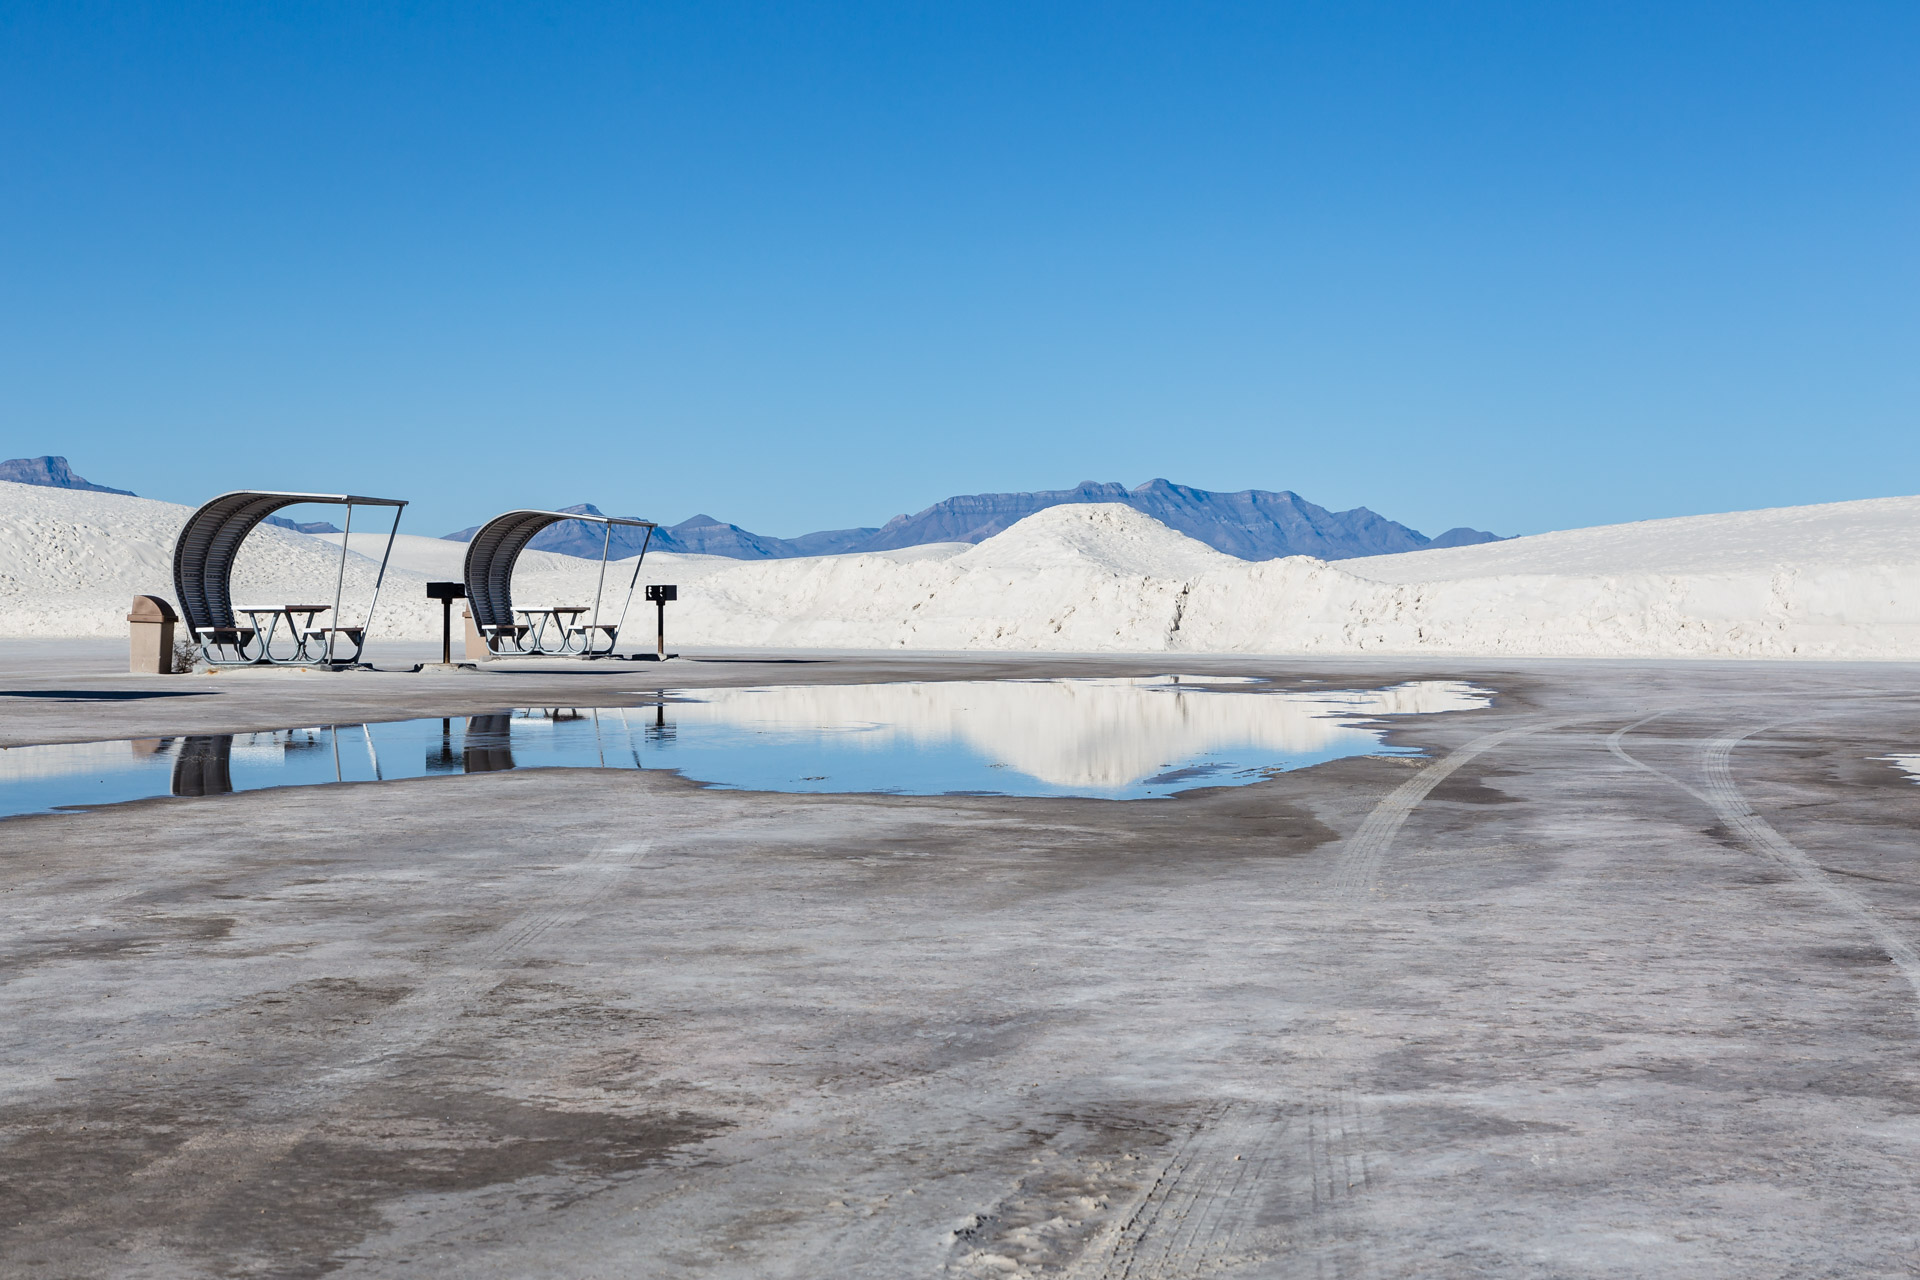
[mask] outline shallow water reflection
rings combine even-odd
[[[1166,676],[1142,679],[959,682],[715,689],[662,694],[659,705],[627,708],[532,708],[472,716],[286,729],[268,732],[0,749],[0,816],[165,796],[202,796],[272,787],[559,766],[675,770],[712,787],[749,790],[1150,798],[1207,785],[1243,785],[1280,772],[1357,754],[1410,754],[1382,744],[1387,719],[1488,706],[1487,692],[1461,682],[1422,681],[1379,690],[1280,691],[1253,680]]]
[[[1869,758],[1874,761],[1891,763],[1908,777],[1909,781],[1920,782],[1920,754],[1902,753]]]
[[[820,765],[778,785],[780,761],[770,756],[689,775],[729,785],[786,790],[981,790],[1030,794],[1156,795],[1239,772],[1293,769],[1346,755],[1383,752],[1380,730],[1364,723],[1374,718],[1464,710],[1488,705],[1485,692],[1459,682],[1418,682],[1375,691],[1273,691],[1260,682],[1155,678],[959,682],[705,690],[672,711],[679,724],[753,734],[763,745]],[[801,786],[830,765],[835,771],[822,781],[859,785]],[[910,786],[894,776],[905,767],[918,777]],[[728,776],[744,768],[750,781]]]

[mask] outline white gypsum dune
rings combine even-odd
[[[768,646],[884,649],[1870,658],[1920,658],[1920,498],[1897,498],[1656,521],[1546,534],[1494,544],[1325,563],[1304,556],[1252,564],[1221,554],[1123,505],[1074,505],[1045,509],[975,547],[953,544],[896,552],[763,561],[649,554],[640,582],[677,582],[686,588],[669,616],[670,636],[680,646]],[[170,546],[188,508],[122,496],[0,483],[0,635],[121,635],[128,598],[139,592],[170,595]],[[241,556],[235,595],[270,602],[331,598],[340,540],[261,528]],[[426,580],[459,577],[464,544],[403,535],[396,547],[374,637],[436,638],[439,608],[423,597]],[[598,561],[528,552],[515,578],[515,598],[524,604],[593,604]],[[348,561],[348,616],[364,608],[383,538],[355,533]],[[616,617],[634,570],[631,560],[608,565],[602,608]],[[644,601],[628,623],[647,625]]]
[[[1301,559],[1268,562],[1194,583],[1185,635],[1196,649],[1240,649],[1251,636],[1266,636],[1286,652],[1438,652],[1529,655],[1869,658],[1920,658],[1920,497],[1902,497],[1639,522],[1549,533],[1493,544],[1342,561],[1334,566]]]
[[[174,541],[192,510],[185,506],[126,496],[0,482],[0,633],[9,636],[72,636],[124,634],[126,609],[134,594],[153,594],[173,599],[171,561]],[[271,604],[332,602],[340,570],[339,551],[312,537],[269,526],[250,535],[235,563],[235,602]],[[422,633],[428,616],[422,578],[391,572],[381,597],[376,634]],[[351,619],[365,616],[378,563],[349,555],[344,582],[342,612]]]
[[[889,569],[857,556],[754,564],[717,576],[688,600],[675,633],[686,643],[782,644],[833,647],[1219,652],[1758,657],[1920,657],[1920,497],[1655,521],[1549,534],[1494,544],[1325,563],[1304,556],[1252,564],[1224,556],[1123,506],[1063,506],[1042,511],[969,551],[933,563]]]
[[[0,636],[101,636],[125,634],[127,606],[136,593],[172,598],[171,557],[174,542],[192,507],[118,495],[0,482]],[[241,604],[332,603],[339,575],[341,535],[308,535],[264,525],[249,535],[235,564],[234,600]],[[440,635],[440,604],[425,597],[426,581],[461,578],[465,544],[403,533],[397,537],[378,606],[373,637],[434,641]],[[525,603],[592,604],[599,562],[530,551],[523,556],[515,590]],[[387,539],[385,533],[354,532],[347,557],[341,612],[351,622],[365,617]],[[616,617],[632,574],[632,562],[608,568],[603,608]],[[734,564],[719,557],[661,557],[663,571],[697,580],[703,561]],[[373,517],[384,527],[389,514],[382,510]]]

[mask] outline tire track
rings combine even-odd
[[[1146,1190],[1067,1274],[1077,1280],[1171,1280],[1224,1273],[1266,1258],[1252,1237],[1261,1191],[1286,1174],[1283,1140],[1291,1120],[1250,1102],[1231,1102],[1215,1108],[1189,1132]]]
[[[499,968],[522,954],[555,929],[578,921],[597,899],[605,895],[652,846],[644,841],[600,849],[567,870],[567,880],[535,910],[511,920],[481,940],[453,952],[449,963],[391,1006],[380,1021],[395,1024],[394,1014],[408,1015],[397,1023],[406,1028],[405,1034],[379,1037],[374,1053],[314,1074],[311,1079],[320,1085],[345,1083],[376,1075],[383,1064],[432,1040],[497,982]]]
[[[1330,877],[1334,897],[1353,906],[1369,900],[1386,854],[1405,821],[1433,790],[1464,765],[1487,752],[1519,738],[1596,718],[1590,714],[1534,722],[1509,728],[1471,740],[1429,765],[1394,789],[1374,807],[1343,846]]]
[[[1311,1115],[1309,1139],[1313,1179],[1311,1207],[1315,1241],[1315,1268],[1316,1276],[1363,1279],[1375,1274],[1366,1247],[1357,1196],[1371,1190],[1372,1170],[1367,1157],[1368,1120],[1364,1101],[1355,1089],[1344,1087],[1327,1096]]]
[[[1624,763],[1661,779],[1707,806],[1727,829],[1749,847],[1762,854],[1868,932],[1920,998],[1920,955],[1903,934],[1874,910],[1865,899],[1834,880],[1815,859],[1779,833],[1748,803],[1731,774],[1731,753],[1741,742],[1786,722],[1775,721],[1715,736],[1704,745],[1700,756],[1704,791],[1631,755],[1625,748],[1626,735],[1655,719],[1673,713],[1671,709],[1644,717],[1608,736],[1608,749]],[[1915,1016],[1920,1019],[1920,1002],[1915,1005]]]
[[[1262,1103],[1234,1102],[1217,1107],[1188,1132],[1152,1183],[1066,1274],[1076,1280],[1187,1280],[1198,1277],[1269,1273],[1275,1260],[1291,1259],[1299,1273],[1346,1280],[1362,1280],[1374,1274],[1361,1217],[1361,1197],[1373,1188],[1374,1174],[1367,1158],[1366,1104],[1358,1092],[1344,1085],[1287,1114]]]
[[[1674,713],[1678,709],[1670,708],[1652,713],[1621,728],[1607,737],[1606,744],[1610,753],[1630,766],[1660,779],[1712,808],[1715,803],[1707,795],[1674,776],[1643,761],[1629,753],[1625,748],[1624,741],[1628,734],[1655,720]]]
[[[1920,955],[1897,928],[1886,921],[1859,895],[1835,881],[1812,857],[1777,832],[1749,803],[1733,780],[1730,761],[1735,746],[1776,725],[1768,724],[1712,738],[1702,750],[1703,798],[1713,809],[1722,823],[1753,849],[1764,854],[1809,889],[1869,933],[1913,990],[1920,997]],[[1920,1019],[1920,1002],[1913,1011]]]

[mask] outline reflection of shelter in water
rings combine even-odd
[[[511,749],[511,713],[469,717],[464,741],[463,764],[467,773],[510,770],[515,767]]]
[[[425,758],[425,771],[429,774],[449,774],[461,772],[464,767],[462,757],[455,751],[450,718],[441,718],[440,742],[436,746],[430,745]]]
[[[233,789],[230,766],[233,735],[190,736],[184,739],[174,761],[170,793],[175,796],[201,796],[232,793]]]

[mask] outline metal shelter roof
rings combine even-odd
[[[658,523],[637,519],[537,510],[520,510],[502,514],[487,522],[472,538],[465,558],[464,579],[472,618],[477,627],[509,627],[514,621],[510,583],[515,563],[532,538],[552,524],[567,520],[654,529]]]
[[[184,526],[175,544],[173,568],[176,596],[191,636],[197,628],[235,626],[230,590],[232,567],[242,541],[267,517],[283,507],[305,503],[368,506],[405,507],[406,500],[360,496],[281,492],[237,491],[218,496],[200,507]]]

